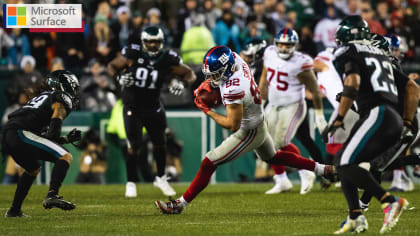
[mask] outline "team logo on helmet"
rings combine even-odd
[[[224,65],[229,61],[229,57],[225,54],[227,53],[225,53],[221,55],[218,60]]]

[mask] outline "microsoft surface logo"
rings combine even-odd
[[[7,24],[10,26],[26,26],[26,7],[22,7],[8,6],[7,9]]]

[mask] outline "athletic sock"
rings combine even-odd
[[[286,169],[287,168],[283,165],[272,165],[272,167],[274,171],[274,172],[276,175],[280,175],[284,173],[285,173]]]
[[[20,211],[21,210],[21,206],[24,200],[27,195],[29,190],[32,185],[34,180],[35,180],[36,176],[32,176],[24,172],[22,176],[19,179],[15,193],[14,198],[11,209],[11,211],[16,212]]]
[[[362,203],[366,205],[366,208],[371,200],[372,196],[368,191],[364,191],[361,198],[360,199]],[[381,182],[382,173],[380,171],[372,169],[370,169],[370,172],[377,182],[380,184]]]
[[[383,204],[384,203],[392,203],[396,201],[395,197],[393,195],[390,195],[386,196],[383,200],[379,201]]]
[[[181,197],[177,199],[179,203],[182,207],[186,207],[188,204],[188,203],[184,198],[182,195]]]
[[[317,175],[321,176],[325,174],[325,166],[324,164],[320,164],[315,162],[315,166],[314,171]]]
[[[186,192],[182,196],[185,201],[189,203],[190,202],[207,186],[209,182],[212,175],[217,168],[210,160],[206,157],[202,162],[200,167],[194,179],[188,188]]]
[[[291,144],[284,146],[286,147],[281,148],[281,151],[285,151],[294,153],[300,156],[300,152],[299,150],[294,144],[290,143]],[[285,172],[286,171],[286,167],[283,165],[272,165],[273,170],[276,175],[279,175]]]
[[[136,164],[137,158],[136,154],[131,154],[127,153],[126,160],[126,167],[127,181],[130,182],[138,182],[137,167],[137,162]]]
[[[273,158],[267,161],[269,163],[273,165],[284,165],[296,168],[304,169],[314,171],[315,167],[315,162],[311,160],[307,159],[295,154],[295,153],[283,151],[277,151],[277,152]]]
[[[355,220],[359,215],[360,217],[361,213],[360,209],[359,209],[355,211],[353,210],[349,210],[349,215],[350,219]]]
[[[67,161],[59,159],[55,164],[52,172],[50,186],[48,195],[57,195],[59,191],[59,189],[67,173],[68,167],[69,169],[69,164]]]
[[[165,174],[166,160],[166,150],[165,146],[157,146],[153,148],[153,154],[156,161],[157,169],[157,175],[160,177],[164,175]]]
[[[348,180],[352,178],[352,177],[347,175],[343,175],[343,173],[339,172],[341,183],[341,187],[347,201],[349,209],[349,215],[351,219],[356,219],[359,214],[358,214],[353,211],[357,210],[360,210],[359,199],[357,186],[353,184],[353,183]]]
[[[356,165],[352,165],[348,166],[342,166],[337,168],[337,172],[339,173],[340,180],[343,180],[340,178],[346,178],[346,180],[352,183],[355,187],[363,189],[368,192],[380,201],[382,197],[386,192],[370,173],[366,170]]]

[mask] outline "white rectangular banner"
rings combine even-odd
[[[6,28],[55,28],[59,29],[68,28],[82,28],[82,4],[3,4],[3,10],[4,20]]]

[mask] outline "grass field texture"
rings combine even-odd
[[[164,200],[165,198],[158,189],[149,184],[138,184],[138,191],[139,196],[131,200],[124,197],[125,185],[105,185],[101,186],[87,185],[66,185],[62,187],[61,193],[65,199],[77,203],[77,209],[67,212],[58,209],[44,210],[42,206],[42,200],[48,190],[47,186],[33,186],[23,206],[23,211],[32,217],[23,219],[0,219],[0,235],[36,236],[45,235],[152,235],[329,235],[336,230],[347,215],[345,200],[340,190],[333,187],[326,192],[322,192],[318,185],[307,195],[299,195],[299,185],[294,186],[293,191],[276,195],[264,195],[264,191],[270,188],[271,184],[223,184],[211,185],[194,200],[184,211],[181,215],[162,215],[155,207],[153,202],[159,199]],[[415,191],[399,195],[407,198],[414,209],[405,211],[401,217],[398,224],[389,235],[420,235],[420,187],[418,184]],[[383,214],[377,201],[373,200],[369,210],[366,214],[369,224],[369,231],[363,235],[377,235],[382,224]],[[0,186],[0,208],[3,215],[10,206],[16,186]],[[174,185],[176,190],[180,194],[188,188],[186,184]]]

